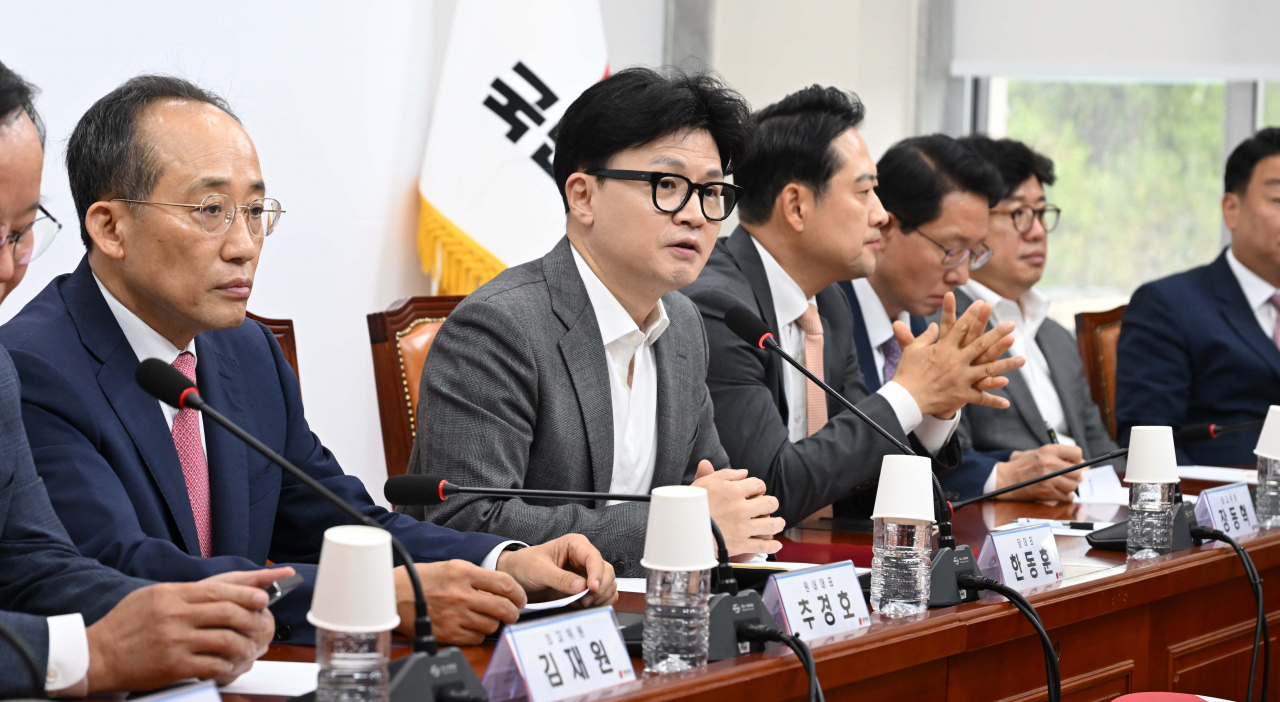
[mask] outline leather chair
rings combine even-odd
[[[298,371],[297,349],[293,321],[286,319],[273,319],[259,316],[252,313],[247,313],[247,317],[263,324],[272,332],[280,346],[286,359],[294,370],[296,376],[300,377]]]
[[[1093,400],[1101,410],[1102,418],[1114,440],[1116,436],[1115,403],[1115,385],[1117,358],[1117,349],[1122,317],[1127,307],[1123,305],[1109,311],[1077,314],[1075,318],[1078,347]]]
[[[435,336],[443,322],[465,296],[423,296],[398,299],[387,310],[367,315],[388,477],[405,474],[416,434],[418,394],[423,366]]]

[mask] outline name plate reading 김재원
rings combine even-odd
[[[1021,591],[1058,582],[1064,578],[1061,562],[1052,531],[1052,526],[1041,524],[1018,529],[989,533],[984,541],[978,559],[978,567],[984,576],[996,580],[1016,590]]]
[[[778,623],[782,623],[788,634],[796,634],[807,641],[871,625],[871,618],[852,562],[848,560],[818,567],[772,575],[764,592],[763,601]]]
[[[1253,502],[1246,483],[1242,482],[1201,491],[1195,506],[1195,514],[1198,522],[1223,532],[1232,537],[1256,532],[1258,523]]]
[[[552,702],[589,693],[635,680],[636,676],[611,607],[597,607],[589,610],[507,626],[503,631],[484,676],[482,683],[493,702],[526,697],[531,702]]]

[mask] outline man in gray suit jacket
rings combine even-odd
[[[711,512],[735,555],[775,553],[783,520],[768,516],[778,508],[760,481],[732,469],[719,442],[705,380],[709,358],[705,332],[693,303],[676,291],[694,280],[709,256],[722,220],[734,209],[737,187],[721,182],[742,155],[749,114],[743,99],[708,76],[663,75],[641,67],[619,72],[588,89],[567,110],[558,127],[554,172],[568,214],[567,235],[543,258],[505,271],[462,301],[439,331],[422,372],[417,436],[408,472],[440,474],[461,485],[644,494],[657,486],[692,483],[708,489]],[[483,531],[532,543],[574,532],[586,535],[621,575],[640,575],[648,506],[640,503],[602,504],[549,500],[508,500],[460,496],[428,509],[408,509],[409,513],[458,529]]]
[[[80,555],[58,519],[35,467],[21,418],[19,381],[9,354],[0,347],[0,623],[36,660],[35,682],[13,642],[0,640],[0,697],[36,696],[33,681],[59,696],[153,689],[190,677],[205,677],[227,682],[247,670],[268,645],[275,628],[261,586],[292,574],[291,569],[233,573],[197,583],[150,586]],[[43,153],[43,133],[32,101],[34,89],[0,63],[0,301],[20,282],[26,266],[56,232],[39,203]]]
[[[943,480],[946,488],[966,498],[1118,449],[1090,395],[1074,335],[1047,316],[1049,300],[1034,288],[1043,273],[1047,255],[1047,238],[1058,222],[1058,207],[1047,204],[1044,187],[1054,182],[1053,162],[1020,142],[973,135],[960,141],[1000,170],[1007,192],[990,211],[987,240],[994,253],[989,262],[956,291],[958,310],[978,300],[993,305],[993,321],[1013,322],[1017,341],[1011,352],[1024,354],[1028,362],[999,393],[1009,400],[1013,411],[993,412],[978,407],[966,412],[958,432],[965,450],[965,466]],[[1068,500],[1080,476],[1076,472],[1009,494],[1013,499]]]

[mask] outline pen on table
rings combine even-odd
[[[1021,517],[1014,520],[1019,524],[1037,525],[1044,524],[1061,528],[1066,528],[1078,530],[1087,530],[1091,531],[1099,528],[1103,528],[1111,525],[1104,523],[1077,521],[1047,520]]]

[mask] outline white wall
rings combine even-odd
[[[277,232],[266,243],[249,309],[258,314],[295,320],[302,387],[311,426],[351,474],[359,475],[379,501],[385,468],[365,315],[403,296],[429,293],[429,280],[421,274],[415,246],[418,178],[434,89],[456,0],[329,3],[281,0],[266,3],[235,0],[214,6],[145,0],[126,5],[4,0],[0,6],[7,27],[0,60],[43,90],[37,104],[49,129],[43,187],[48,209],[67,226],[48,252],[32,264],[23,283],[0,306],[0,323],[8,320],[55,276],[73,269],[83,254],[63,162],[65,139],[80,116],[95,100],[132,75],[159,71],[184,76],[228,98],[257,145],[270,195],[279,199],[287,211]],[[611,65],[616,69],[635,62],[658,63],[662,54],[662,0],[603,0]]]

